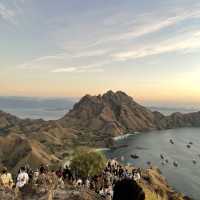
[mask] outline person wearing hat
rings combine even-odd
[[[0,177],[0,182],[2,186],[2,187],[10,189],[12,189],[13,185],[14,185],[11,173],[8,173],[8,171],[6,167],[5,166],[2,170],[2,173]]]

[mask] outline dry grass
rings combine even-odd
[[[146,198],[144,199],[149,200],[166,200],[162,198],[154,192],[151,191],[147,189],[144,189],[145,195]]]

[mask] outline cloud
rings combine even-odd
[[[34,61],[37,62],[43,61],[56,60],[63,60],[64,59],[66,55],[64,54],[57,54],[57,55],[43,56],[35,59]]]
[[[164,53],[176,52],[183,53],[188,53],[195,50],[200,49],[200,36],[199,32],[193,32],[189,37],[185,38],[181,38],[177,40],[173,39],[158,43],[159,44],[153,44],[135,49],[122,52],[113,54],[112,57],[115,60],[120,61],[124,61],[134,59],[143,58],[149,56],[156,55]]]
[[[121,35],[115,39],[121,40],[122,39],[129,39],[137,37],[140,37],[146,34],[148,34],[156,32],[168,27],[171,26],[175,25],[180,22],[185,20],[193,18],[197,18],[200,17],[200,11],[198,10],[192,13],[187,11],[187,12],[182,13],[179,15],[173,16],[175,17],[170,17],[160,21],[150,22],[150,23],[143,26],[139,27],[139,29],[132,31],[129,32]]]
[[[76,67],[78,68],[74,67],[69,67],[65,68],[61,68],[55,69],[50,72],[55,73],[72,73],[70,72],[78,73],[93,72],[97,73],[102,72],[104,72],[104,69],[103,68],[87,69]]]
[[[84,51],[80,53],[78,53],[71,57],[77,58],[82,57],[90,57],[97,56],[101,56],[109,52],[109,50],[103,49],[96,49],[98,50]]]
[[[60,68],[52,70],[53,73],[57,73],[66,72],[73,72],[77,71],[77,68],[73,67],[70,67],[66,68]]]
[[[15,11],[8,8],[4,5],[5,4],[0,3],[0,18],[2,18],[4,20],[9,22],[13,24],[16,24],[15,17],[15,13],[16,15]]]
[[[168,27],[174,26],[178,23],[186,20],[200,17],[200,11],[198,7],[197,8],[191,7],[190,9],[186,8],[185,10],[173,10],[162,15],[161,11],[149,13],[144,13],[144,17],[135,16],[135,19],[129,17],[130,21],[121,20],[121,22],[125,24],[124,29],[120,29],[124,26],[120,25],[121,28],[110,32],[102,28],[98,36],[104,33],[105,39],[103,36],[93,44],[90,39],[95,37],[84,37],[84,33],[88,34],[89,29],[80,33],[82,37],[76,39],[74,38],[66,38],[71,36],[71,33],[65,35],[66,44],[65,48],[62,48],[62,52],[54,55],[46,55],[34,59],[17,66],[22,69],[34,69],[39,70],[44,69],[49,72],[56,73],[60,73],[64,72],[68,73],[73,72],[100,72],[104,70],[101,66],[117,61],[124,61],[132,59],[136,59],[154,55],[158,55],[164,53],[175,52],[188,53],[200,48],[200,33],[198,32],[193,33],[184,38],[179,34],[177,38],[159,42],[157,38],[155,38],[153,34],[152,41],[148,41],[148,44],[141,43],[138,45],[137,41],[133,39],[146,35],[159,32],[159,31]],[[111,24],[117,25],[118,24],[111,21]],[[112,34],[117,30],[118,34]],[[103,44],[101,48],[96,46]],[[123,41],[127,39],[127,43]],[[105,59],[105,63],[101,61]],[[173,32],[172,32],[172,34],[178,34]]]
[[[168,16],[163,17],[161,13],[149,13],[143,14],[146,18],[141,21],[140,22],[140,17],[136,18],[133,23],[133,24],[129,23],[129,27],[124,29],[126,30],[125,31],[119,34],[114,34],[96,41],[89,45],[89,47],[92,47],[104,44],[106,43],[117,42],[125,40],[132,40],[150,34],[158,32],[164,29],[175,25],[186,20],[198,18],[200,18],[200,11],[198,7],[194,8],[182,10],[173,10],[175,11],[173,12],[177,14],[170,14],[168,12]],[[124,23],[127,24],[127,22]]]
[[[75,53],[69,53],[67,50],[61,53],[53,55],[48,55],[39,57],[24,63],[17,66],[17,68],[26,69],[32,69],[41,67],[41,65],[45,67],[46,66],[50,66],[55,63],[61,62],[66,65],[67,64],[69,60],[81,60],[82,58],[85,59],[90,59],[91,57],[96,58],[103,55],[108,54],[109,50],[105,49],[93,49],[95,50],[83,51],[79,51]],[[101,62],[102,64],[102,61]]]
[[[68,67],[62,68],[57,68],[50,71],[54,73],[70,72],[82,73],[83,72],[104,72],[104,68],[103,70],[102,66],[107,64],[111,62],[109,61],[105,61],[103,62],[99,62],[83,66]]]
[[[61,53],[60,53],[53,55],[48,55],[39,57],[23,63],[16,66],[18,69],[29,70],[33,71],[34,70],[41,70],[50,72],[55,73],[61,73],[63,72],[68,73],[72,72],[76,73],[85,72],[103,72],[102,66],[107,64],[110,63],[110,59],[109,62],[104,56],[104,61],[101,61],[99,57],[104,55],[108,53],[110,51],[106,49],[92,49],[94,50],[82,51],[78,51],[75,53],[70,52],[66,50]],[[109,53],[107,56],[108,57]],[[79,64],[81,63],[82,65]]]
[[[91,58],[92,55],[94,58],[96,58],[96,56],[101,54],[105,52],[102,50],[97,50],[92,52],[94,52],[91,56],[92,50],[91,52],[79,53],[73,55],[65,54],[67,53],[62,53],[54,55],[51,55],[39,57],[24,63],[16,66],[19,69],[35,71],[41,71],[55,73],[84,73],[88,72],[95,73],[99,73],[104,71],[103,66],[111,62],[111,59],[102,61],[98,59],[95,59],[94,60],[93,62],[89,59],[87,57]],[[82,63],[85,65],[80,65],[77,63]],[[87,59],[85,61],[85,56]],[[84,58],[82,61],[82,57]]]

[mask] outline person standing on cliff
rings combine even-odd
[[[2,173],[0,177],[0,184],[1,184],[3,188],[8,189],[12,189],[13,185],[14,185],[11,173],[8,173],[8,171],[6,167],[5,166],[2,170]]]
[[[27,183],[28,185],[29,179],[29,178],[28,174],[25,169],[25,167],[21,167],[20,172],[17,177],[17,185],[16,183],[17,188],[20,188],[18,189],[23,188]]]
[[[140,180],[141,179],[140,170],[138,169],[133,169],[132,172],[133,178],[136,182]]]

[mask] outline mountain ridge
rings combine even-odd
[[[0,166],[5,165],[11,168],[15,168],[23,163],[36,163],[36,161],[47,164],[61,162],[70,151],[77,146],[102,147],[112,147],[114,144],[113,137],[122,135],[128,133],[133,133],[137,131],[145,131],[187,127],[200,127],[200,112],[189,113],[187,114],[176,113],[166,116],[157,111],[153,112],[149,109],[135,102],[133,98],[121,91],[114,92],[109,90],[106,94],[94,96],[86,95],[78,102],[74,106],[62,119],[46,121],[40,119],[36,120],[26,119],[20,119],[7,113],[0,111],[0,153],[1,151]],[[12,157],[15,162],[16,167],[8,160],[11,146],[13,150]]]

